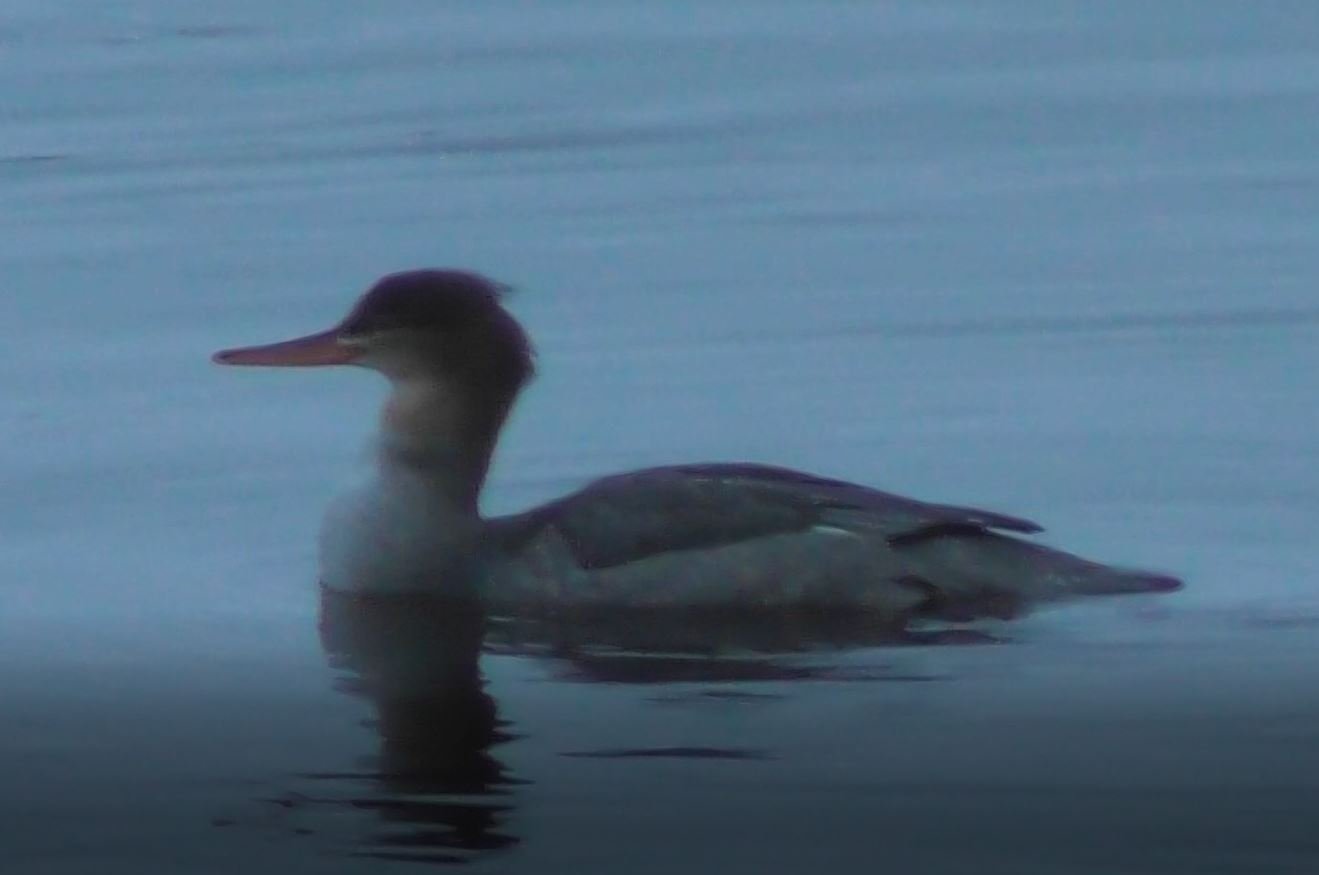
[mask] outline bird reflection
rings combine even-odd
[[[510,805],[499,800],[514,781],[490,749],[509,737],[497,716],[495,701],[486,693],[478,665],[485,618],[473,604],[423,597],[360,599],[324,591],[321,598],[320,639],[333,667],[342,671],[340,687],[372,702],[380,748],[361,774],[324,774],[315,777],[364,785],[367,792],[343,801],[353,808],[372,812],[379,822],[355,854],[377,858],[439,863],[464,862],[476,853],[508,847],[518,841],[502,828]]]
[[[681,609],[641,608],[573,612],[546,616],[495,617],[488,621],[485,650],[538,656],[558,662],[562,679],[586,682],[642,684],[709,683],[858,679],[855,674],[842,674],[829,658],[862,648],[995,643],[1001,640],[984,631],[963,626],[911,628],[879,613],[793,609]],[[871,671],[863,679],[884,680],[928,679]]]
[[[506,826],[511,806],[510,786],[518,784],[492,750],[511,738],[485,685],[479,665],[483,653],[513,654],[542,661],[563,681],[612,684],[676,685],[680,696],[657,697],[652,701],[679,701],[684,697],[781,698],[787,683],[816,680],[927,681],[938,679],[870,663],[864,675],[841,671],[832,658],[865,647],[942,643],[979,643],[993,639],[964,630],[918,632],[864,612],[636,609],[490,617],[481,604],[422,596],[364,598],[322,590],[319,637],[343,691],[371,702],[378,747],[357,772],[319,773],[306,777],[350,791],[286,799],[288,804],[331,804],[370,814],[371,826],[352,854],[370,858],[456,864],[518,843]],[[758,760],[770,755],[755,746],[733,748],[695,745],[638,748],[624,745],[596,750],[560,751],[563,756],[608,758],[661,757]],[[777,689],[730,690],[743,682],[778,682]]]

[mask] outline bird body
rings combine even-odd
[[[335,591],[377,594],[432,592],[477,598],[496,611],[519,613],[630,607],[675,609],[748,608],[867,611],[900,622],[925,617],[955,620],[1014,615],[1029,605],[1071,596],[1163,591],[1180,586],[1174,578],[1102,565],[1024,539],[1042,529],[1026,519],[976,509],[917,501],[859,485],[772,466],[742,463],[674,465],[604,477],[563,498],[519,514],[486,518],[479,513],[479,497],[499,432],[517,396],[532,374],[531,346],[523,330],[503,306],[498,285],[474,273],[425,269],[386,276],[367,292],[342,323],[327,331],[292,341],[216,353],[217,362],[242,365],[358,365],[378,370],[393,386],[383,412],[375,476],[331,505],[321,535],[322,583]]]

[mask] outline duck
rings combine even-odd
[[[1021,517],[964,506],[921,501],[847,481],[756,462],[684,463],[607,475],[547,504],[509,515],[483,516],[479,503],[500,432],[535,371],[533,348],[526,331],[506,306],[507,287],[473,270],[438,268],[391,273],[373,284],[338,323],[323,331],[285,341],[227,349],[213,354],[219,365],[260,367],[356,367],[374,370],[388,381],[370,477],[332,502],[324,516],[319,542],[320,584],[330,591],[357,597],[436,594],[476,600],[494,613],[560,615],[614,608],[645,608],[678,613],[763,610],[862,613],[900,625],[922,620],[964,621],[1015,617],[1038,605],[1081,596],[1169,592],[1183,585],[1170,575],[1104,565],[1034,541],[1042,527]]]

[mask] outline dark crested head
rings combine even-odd
[[[421,269],[390,274],[377,281],[362,297],[340,326],[347,336],[368,336],[384,332],[403,330],[444,332],[494,318],[503,311],[499,300],[505,287],[477,273],[453,269]]]
[[[532,350],[525,332],[500,301],[505,287],[474,272],[450,269],[422,269],[391,274],[374,283],[337,329],[346,342],[362,347],[361,363],[394,377],[431,374],[442,375],[469,389],[500,395],[515,392],[532,375]]]
[[[454,269],[422,269],[389,274],[375,283],[337,326],[326,331],[279,343],[221,351],[214,356],[218,363],[242,365],[295,366],[354,364],[373,368],[394,379],[442,376],[459,387],[503,397],[515,393],[533,374],[532,348],[525,332],[500,301],[504,286],[474,272]]]

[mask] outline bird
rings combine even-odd
[[[320,584],[328,590],[361,597],[436,594],[477,600],[494,613],[563,615],[622,607],[692,612],[759,610],[863,613],[900,625],[926,620],[962,621],[1019,616],[1036,606],[1077,596],[1169,592],[1182,586],[1176,577],[1093,562],[1031,540],[1042,527],[1024,518],[974,508],[921,501],[858,484],[772,465],[749,462],[675,464],[604,476],[565,496],[520,513],[484,517],[479,503],[499,433],[536,368],[529,335],[506,306],[507,287],[472,270],[437,268],[394,272],[376,281],[333,328],[295,339],[216,352],[213,361],[234,366],[357,366],[384,375],[390,390],[382,411],[371,477],[330,503],[319,538]]]

